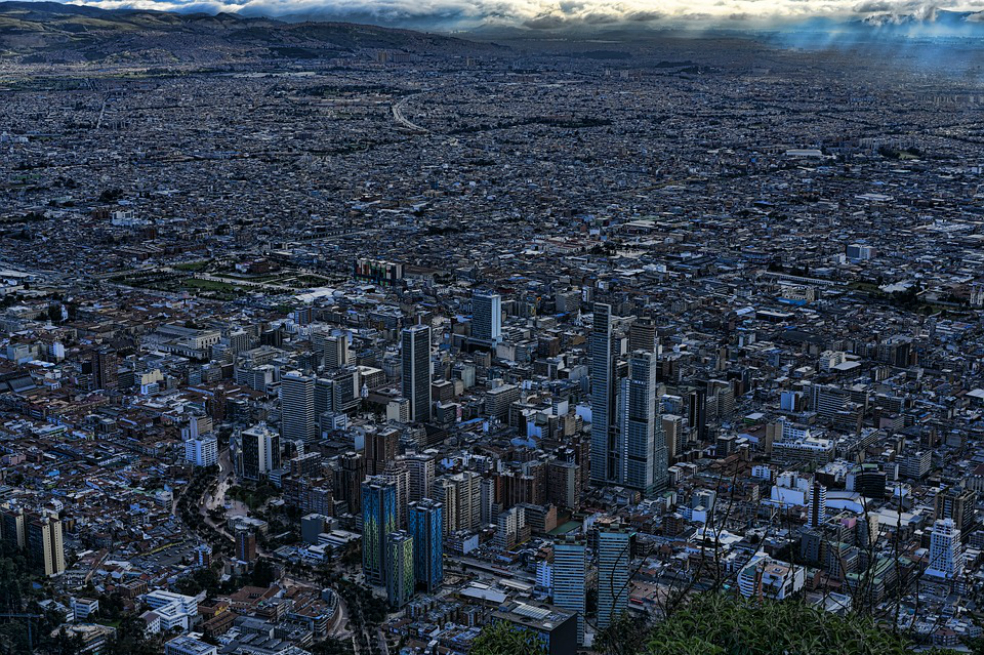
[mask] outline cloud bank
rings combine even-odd
[[[694,28],[725,27],[732,25],[761,26],[789,24],[820,20],[865,24],[872,27],[933,27],[944,23],[958,27],[984,26],[984,0],[541,0],[70,0],[75,4],[111,9],[121,8],[213,13],[224,12],[253,17],[262,16],[290,20],[337,20],[393,26],[465,29],[480,27],[512,27],[547,33],[568,30],[591,30],[616,26]]]

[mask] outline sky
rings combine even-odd
[[[72,4],[81,4],[109,8],[133,8],[178,11],[227,12],[250,16],[267,16],[281,18],[314,18],[410,27],[430,27],[450,30],[483,27],[513,27],[542,32],[601,29],[614,27],[695,28],[742,26],[792,25],[819,20],[863,24],[874,28],[932,30],[945,23],[960,29],[984,26],[984,0],[595,0],[71,0]]]

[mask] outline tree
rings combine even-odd
[[[307,650],[313,655],[353,655],[354,651],[351,641],[345,641],[332,637],[328,637],[327,639],[311,646]]]
[[[475,641],[470,652],[471,655],[547,655],[547,649],[543,642],[536,633],[530,630],[516,627],[504,621],[495,621],[484,628],[479,636]]]
[[[669,618],[655,626],[648,636],[648,645],[641,652],[647,655],[689,655],[698,653],[712,655],[810,655],[814,653],[863,653],[867,655],[903,655],[913,652],[913,644],[907,639],[878,624],[870,617],[857,614],[838,615],[796,600],[754,602],[714,593],[704,593],[693,597]],[[936,650],[937,655],[947,652]]]
[[[649,627],[646,621],[636,618],[627,612],[623,612],[606,628],[602,630],[596,635],[593,646],[595,650],[604,655],[632,655],[641,653],[647,642],[649,631]]]

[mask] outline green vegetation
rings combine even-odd
[[[796,600],[758,603],[714,593],[704,593],[693,597],[666,620],[651,626],[627,614],[596,636],[594,650],[605,655],[817,655],[839,653],[855,655],[906,655],[914,652],[915,644],[904,635],[876,622],[872,617],[856,613],[834,614]],[[481,655],[524,655],[537,652],[529,635],[502,624],[494,624],[484,629],[471,653]],[[935,655],[943,655],[954,651],[935,649],[922,652]]]
[[[202,260],[200,261],[178,263],[172,267],[176,270],[194,272],[198,272],[206,269],[210,262],[210,260]]]
[[[831,613],[796,600],[756,603],[719,594],[696,595],[668,619],[655,625],[646,635],[644,642],[626,646],[626,639],[632,640],[631,631],[622,628],[599,635],[602,652],[612,655],[808,655],[824,653],[850,653],[854,655],[904,655],[913,652],[914,644],[905,636],[877,623],[870,616],[853,613],[842,615]],[[611,633],[621,633],[621,639]],[[946,651],[931,651],[941,655]]]

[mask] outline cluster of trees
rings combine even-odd
[[[650,625],[627,614],[596,636],[594,649],[605,655],[812,655],[828,653],[849,653],[853,655],[907,655],[915,652],[915,644],[904,636],[875,622],[870,616],[854,613],[839,615],[806,604],[797,600],[755,602],[723,593],[706,593],[693,596],[666,620]],[[472,655],[544,655],[546,651],[535,633],[500,622],[487,627],[475,642]],[[936,649],[923,652],[929,655],[943,655],[954,652]]]

